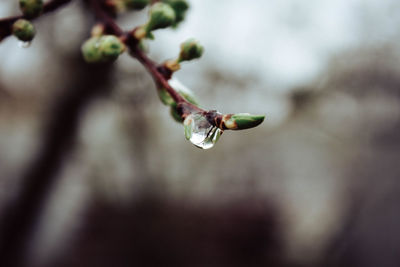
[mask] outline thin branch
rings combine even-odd
[[[98,20],[102,21],[105,26],[105,29],[107,33],[113,34],[117,36],[122,36],[124,35],[124,31],[116,24],[114,18],[109,14],[108,14],[102,6],[100,2],[100,0],[89,0],[89,2],[93,10],[95,15]]]
[[[174,100],[174,101],[178,103],[187,102],[185,99],[170,86],[164,76],[157,68],[156,64],[145,55],[145,53],[136,47],[130,47],[130,54],[138,60],[148,71],[151,74],[155,81],[157,83],[163,87],[167,89],[168,92]]]
[[[27,17],[23,15],[18,15],[20,16],[16,16],[0,19],[0,41],[5,38],[12,34],[12,26],[15,21],[22,18],[24,19],[28,19]],[[42,15],[48,13],[49,13],[55,10],[61,6],[68,3],[72,1],[73,0],[53,0],[49,2],[48,2],[43,6],[43,10]],[[35,18],[29,18],[29,20],[33,20]]]
[[[192,111],[201,112],[205,114],[215,114],[212,119],[212,125],[218,126],[215,122],[215,117],[221,115],[213,111],[207,111],[196,106],[189,102],[183,97],[173,88],[169,85],[168,80],[163,73],[159,71],[157,64],[147,57],[147,56],[143,51],[138,48],[138,42],[133,38],[133,33],[136,29],[132,31],[125,33],[115,22],[114,18],[103,9],[99,0],[90,0],[90,4],[94,12],[97,19],[104,23],[106,31],[111,34],[118,36],[126,45],[130,51],[130,55],[138,60],[148,71],[152,76],[154,80],[157,85],[163,87],[171,96],[177,104],[183,117]]]

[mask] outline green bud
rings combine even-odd
[[[124,5],[129,9],[140,10],[146,7],[150,2],[150,0],[124,0]]]
[[[265,117],[264,115],[253,115],[246,113],[237,113],[239,114],[228,115],[224,115],[223,120],[224,125],[227,129],[234,130],[240,130],[245,129],[252,128],[257,126],[263,122]]]
[[[95,36],[97,37],[92,37],[86,41],[85,42],[82,46],[81,49],[83,56],[86,62],[91,63],[100,62],[102,61],[102,57],[101,53],[99,49],[99,43],[100,37]]]
[[[31,41],[34,37],[36,32],[33,24],[27,20],[23,19],[17,19],[19,20],[15,21],[12,27],[12,31],[14,36],[15,36],[20,40],[26,42],[27,42]]]
[[[124,45],[116,36],[112,35],[105,35],[100,37],[96,36],[92,37],[89,39],[82,45],[81,50],[84,58],[86,62],[90,63],[107,62],[112,61],[117,59],[120,54],[124,51]]]
[[[124,51],[125,47],[123,43],[116,36],[112,35],[105,35],[100,37],[99,44],[99,49],[101,52],[104,61],[111,61],[116,60],[123,51]]]
[[[187,61],[189,61],[193,59],[199,58],[202,56],[204,49],[195,39],[192,38],[187,40],[181,44],[181,50],[179,55],[178,62]]]
[[[33,18],[39,16],[41,13],[43,9],[43,0],[19,0],[20,9],[25,16],[29,18]]]
[[[175,12],[175,14],[176,18],[174,24],[171,26],[175,27],[181,22],[184,20],[186,13],[189,7],[187,1],[183,0],[165,0],[162,2],[169,4]]]
[[[149,38],[150,37],[152,36],[151,31],[158,30],[156,29],[166,28],[172,25],[175,21],[175,13],[173,9],[168,4],[160,3],[162,2],[157,2],[151,6],[149,13],[150,14],[150,18],[148,22],[145,27],[146,27],[146,32]]]

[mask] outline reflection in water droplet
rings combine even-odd
[[[184,122],[185,132],[186,139],[187,139],[196,146],[203,149],[208,149],[214,146],[214,145],[218,140],[223,131],[209,123],[205,116],[200,113],[195,113],[187,116]]]
[[[23,48],[28,48],[31,44],[31,42],[18,41],[18,47]]]

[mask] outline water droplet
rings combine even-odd
[[[18,47],[23,48],[28,48],[31,44],[31,43],[29,40],[28,42],[22,41],[18,41]]]
[[[208,121],[204,115],[200,113],[194,113],[189,115],[188,115],[184,121],[185,135],[186,139],[187,139],[196,146],[203,149],[208,149],[214,146],[223,132],[222,130],[214,126],[210,123]]]

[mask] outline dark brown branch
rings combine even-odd
[[[93,10],[95,15],[98,20],[102,21],[105,27],[105,31],[108,33],[113,34],[117,36],[123,36],[124,32],[115,22],[115,21],[111,15],[103,8],[102,3],[105,1],[97,0],[89,0],[89,2]]]
[[[171,96],[178,104],[182,102],[188,102],[180,95],[170,86],[165,78],[157,69],[156,64],[152,61],[138,48],[136,40],[131,40],[133,39],[132,35],[133,31],[130,33],[126,33],[117,25],[112,17],[103,9],[99,0],[90,0],[90,3],[94,12],[96,16],[100,21],[104,23],[107,32],[115,35],[119,37],[124,40],[130,51],[131,55],[139,60],[146,68],[152,76],[158,85],[163,86],[168,92]]]
[[[130,47],[130,51],[131,55],[137,59],[145,67],[152,76],[157,84],[167,89],[168,92],[175,101],[175,102],[179,103],[186,102],[186,100],[170,86],[165,78],[162,73],[159,72],[155,63],[148,58],[142,51],[135,46],[136,47]],[[170,88],[173,90],[168,90],[168,88]]]
[[[27,19],[27,17],[23,15],[18,15],[20,16],[16,16],[0,19],[0,41],[5,38],[12,34],[12,26],[15,21],[22,18]],[[68,3],[72,1],[73,0],[52,0],[44,5],[42,15],[48,13],[49,13],[55,10],[61,6]],[[33,18],[29,18],[29,20],[33,20]]]
[[[107,33],[113,34],[119,37],[123,41],[130,51],[130,55],[138,60],[147,70],[153,78],[157,86],[163,87],[171,96],[178,105],[178,110],[183,117],[185,117],[192,112],[200,112],[208,116],[207,118],[211,124],[222,129],[217,122],[222,120],[222,115],[214,111],[207,111],[196,106],[189,102],[183,97],[173,88],[169,85],[168,80],[170,76],[169,74],[168,77],[161,72],[156,63],[149,59],[145,53],[138,48],[138,41],[134,39],[133,34],[135,30],[126,33],[116,24],[112,15],[105,11],[101,4],[101,0],[89,0],[91,6],[97,19],[101,21],[104,25]]]

